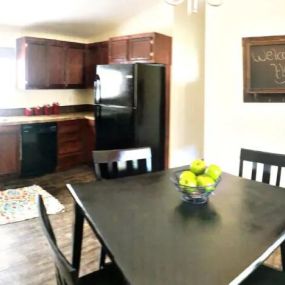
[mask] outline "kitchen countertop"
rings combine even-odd
[[[16,125],[23,124],[41,123],[52,122],[56,122],[68,120],[85,119],[94,120],[94,116],[92,112],[78,112],[74,113],[68,113],[53,115],[28,116],[0,116],[0,126]]]

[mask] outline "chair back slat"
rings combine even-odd
[[[276,186],[280,187],[278,186],[280,186],[281,174],[282,169],[279,165],[277,173]]]
[[[56,267],[56,277],[58,281],[62,284],[67,285],[76,285],[78,278],[78,273],[76,269],[72,267],[60,250],[57,245],[55,236],[47,214],[45,206],[41,195],[38,195],[37,199],[39,218],[42,228],[52,252],[53,259]]]
[[[265,183],[269,184],[270,182],[271,166],[267,164],[264,164],[263,174],[262,178],[262,182]]]
[[[138,174],[147,172],[151,172],[152,168],[152,159],[151,150],[148,146],[143,148],[140,148],[116,150],[104,150],[94,151],[92,152],[96,178],[99,180],[103,178],[115,178],[125,176]]]
[[[256,180],[257,165],[256,161],[255,163],[254,161],[252,164],[252,171],[251,178],[252,180]]]
[[[243,149],[242,147],[240,155],[239,174],[241,178],[243,175],[243,167],[244,161],[247,161],[252,162],[252,166],[251,179],[256,181],[257,163],[259,163],[263,164],[262,182],[269,184],[270,183],[271,171],[272,166],[278,166],[276,182],[273,185],[280,186],[282,167],[285,167],[285,155],[273,153],[257,151],[248,149]]]

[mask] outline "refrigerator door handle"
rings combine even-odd
[[[99,105],[95,105],[95,112],[94,117],[95,115],[95,120],[100,118],[101,116],[101,106]]]
[[[96,77],[94,83],[94,103],[96,104],[100,104],[101,96],[101,83],[99,75],[96,75]]]

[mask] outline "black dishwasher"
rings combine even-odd
[[[37,123],[35,124],[26,124],[21,126],[22,144],[21,171],[21,176],[24,177],[40,175],[54,171],[56,167],[57,161],[57,123]]]

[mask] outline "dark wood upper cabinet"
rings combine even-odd
[[[72,47],[68,47],[66,53],[66,57],[65,72],[66,70],[65,82],[66,86],[70,88],[83,88],[85,84],[84,83],[84,63],[85,51],[83,48],[79,47],[78,48]]]
[[[142,34],[139,34],[120,37],[116,37],[110,38],[109,45],[109,63],[120,63],[143,62],[156,63],[171,64],[171,37],[164,35],[156,33],[146,33]]]
[[[49,87],[52,88],[63,88],[65,85],[65,46],[48,45],[47,50],[48,55],[47,53],[48,68],[47,73],[48,71],[48,77]]]
[[[116,38],[111,38],[109,44],[109,63],[119,63],[128,61],[128,42],[127,38],[123,37],[118,37]]]
[[[48,84],[46,74],[47,62],[46,57],[47,51],[45,41],[41,39],[36,39],[32,38],[28,40],[22,38],[17,40],[17,83],[19,87],[31,89],[46,88]]]
[[[142,61],[140,60],[147,61],[151,61],[153,58],[154,53],[153,52],[153,42],[154,42],[152,37],[140,37],[136,38],[133,38],[129,39],[129,47],[128,56],[130,61]]]
[[[61,41],[46,39],[33,38],[29,37],[25,37],[23,38],[17,39],[17,79],[18,87],[26,89],[41,89],[64,88],[83,88],[85,85],[84,78],[85,50],[85,46],[84,44]]]
[[[108,64],[108,41],[102,41],[104,42],[100,42],[89,44],[87,45],[86,54],[86,66],[85,71],[86,87],[89,88],[93,88],[94,84],[95,75],[96,65],[101,64]]]

